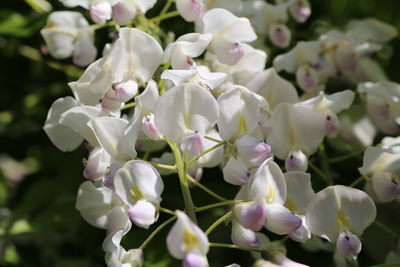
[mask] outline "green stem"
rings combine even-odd
[[[319,149],[319,150],[319,151],[321,166],[322,170],[326,175],[328,185],[332,185],[334,184],[332,179],[329,165],[329,161],[326,152],[325,147],[322,143]]]
[[[188,186],[186,175],[187,177],[186,168],[186,162],[183,161],[181,153],[177,145],[169,139],[167,137],[166,140],[170,147],[174,155],[175,160],[176,164],[175,164],[177,169],[181,188],[184,200],[186,210],[188,214],[188,215],[194,223],[197,223],[197,221],[195,213],[195,208],[191,195],[189,185]]]
[[[382,222],[375,220],[373,223],[381,228],[388,233],[394,236],[394,237],[398,237],[399,235],[394,231],[384,224]]]
[[[317,167],[311,162],[309,162],[309,165],[313,171],[317,173],[320,177],[324,179],[327,184],[330,185],[330,179]]]
[[[226,143],[222,142],[204,151],[198,156],[192,159],[188,162],[187,167],[189,167],[199,159],[206,154],[212,151],[225,144]]]
[[[148,161],[147,160],[138,158],[138,159],[146,162],[156,167],[163,169],[176,171],[177,169],[178,168],[174,165],[169,165],[157,163],[156,162]]]
[[[135,107],[136,103],[134,102],[126,104],[124,106],[120,108],[120,110],[124,110],[130,108]]]
[[[154,237],[166,226],[172,222],[176,219],[176,216],[174,216],[167,220],[156,228],[148,237],[142,244],[142,245],[138,248],[143,250]]]
[[[177,214],[173,211],[165,208],[159,207],[159,209],[158,207],[159,211],[172,215],[176,216],[175,215]]]
[[[364,176],[360,176],[360,177],[350,184],[349,187],[354,187],[360,183],[365,179]]]
[[[209,246],[212,247],[220,247],[225,248],[238,249],[248,251],[258,252],[260,253],[263,251],[260,249],[254,248],[242,246],[230,244],[216,243],[209,243]]]
[[[165,16],[165,15],[172,4],[173,1],[171,0],[167,0],[167,2],[161,11],[159,15],[155,18],[151,19],[152,20],[154,19],[155,24],[158,25],[159,25],[162,20],[163,20],[163,16]]]
[[[109,21],[109,22],[102,24],[97,24],[91,25],[91,28],[95,30],[96,30],[106,27],[110,26],[114,26],[115,24],[115,22],[113,21]]]
[[[364,153],[365,150],[364,149],[362,150],[356,151],[352,153],[350,153],[346,155],[341,156],[331,159],[330,159],[327,161],[331,164],[335,163],[340,162],[347,159],[353,158],[353,157],[361,154]]]
[[[218,143],[224,142],[223,141],[216,139],[213,138],[208,136],[204,136],[204,138],[215,142]]]
[[[205,232],[206,235],[208,235],[219,225],[232,217],[232,211],[230,211],[227,213],[212,224]]]
[[[228,201],[220,202],[204,206],[197,208],[196,207],[196,212],[200,212],[206,210],[207,210],[218,207],[232,205],[241,203],[250,201],[248,200],[232,200]]]
[[[152,21],[156,21],[157,18],[157,20],[156,24],[158,25],[161,21],[174,17],[178,16],[180,15],[179,11],[175,10],[177,11],[173,11],[165,14],[161,16],[157,17],[149,20]]]
[[[228,200],[220,196],[216,193],[209,189],[205,186],[195,180],[194,178],[187,174],[186,177],[187,181],[188,180],[207,193],[211,196],[218,200],[226,202]]]

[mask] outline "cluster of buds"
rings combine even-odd
[[[87,180],[79,187],[76,208],[90,225],[107,230],[103,246],[107,266],[142,266],[146,242],[139,248],[126,251],[119,243],[133,226],[147,229],[158,221],[160,211],[174,216],[162,226],[177,219],[166,240],[168,250],[172,256],[183,261],[185,267],[209,267],[207,253],[213,245],[206,236],[223,221],[230,222],[232,246],[253,251],[256,266],[306,266],[288,259],[282,242],[270,242],[264,232],[287,236],[297,242],[306,243],[313,237],[320,237],[336,245],[337,255],[349,261],[356,260],[362,246],[359,237],[376,218],[376,209],[373,199],[380,202],[390,202],[400,194],[398,161],[400,153],[398,138],[384,138],[380,147],[367,147],[364,156],[364,164],[359,170],[367,181],[365,192],[348,186],[330,184],[318,192],[314,191],[309,166],[313,166],[310,157],[323,147],[324,139],[341,138],[341,112],[354,108],[357,96],[367,104],[366,113],[378,131],[389,134],[398,133],[400,121],[399,94],[400,86],[371,75],[372,53],[378,51],[397,35],[392,27],[374,20],[352,21],[345,32],[334,30],[325,34],[318,40],[296,43],[290,51],[273,58],[273,67],[265,69],[267,53],[260,45],[267,37],[275,47],[285,48],[291,46],[291,32],[286,24],[290,16],[298,23],[304,23],[312,13],[307,0],[280,1],[275,5],[262,1],[225,1],[175,0],[176,10],[166,14],[173,3],[169,0],[159,16],[149,19],[144,14],[155,5],[156,0],[103,0],[95,1],[61,0],[68,7],[80,6],[89,10],[93,21],[101,25],[112,18],[117,25],[132,25],[136,27],[116,27],[118,31],[99,59],[95,60],[94,33],[83,16],[76,12],[54,12],[42,33],[52,55],[57,58],[74,57],[74,64],[85,65],[91,63],[77,81],[69,83],[73,96],[57,99],[50,108],[44,129],[55,146],[64,152],[75,150],[85,139],[90,149],[83,174]],[[218,199],[223,199],[200,183],[204,167],[222,169],[218,182],[224,187],[224,182],[237,186],[236,199],[215,206],[229,206],[224,216],[204,232],[196,222],[196,208],[190,193],[191,187],[197,186]],[[164,176],[178,174],[186,211],[162,208]],[[180,36],[171,42],[158,24],[174,15],[181,15],[184,21],[195,23],[195,31]],[[327,78],[344,78],[358,85],[358,96],[353,89],[330,91],[324,89]],[[294,74],[298,89],[278,72],[284,71]],[[124,111],[133,107],[130,113]]]

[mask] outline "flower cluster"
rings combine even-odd
[[[305,266],[287,259],[283,240],[270,241],[265,233],[271,232],[305,244],[312,238],[320,237],[332,243],[339,258],[354,262],[362,247],[360,238],[364,230],[376,219],[375,202],[392,202],[400,193],[399,178],[400,142],[398,138],[384,137],[379,146],[371,146],[376,132],[393,135],[400,132],[400,85],[388,81],[376,60],[376,53],[384,48],[398,34],[393,27],[372,19],[351,21],[345,31],[331,30],[316,40],[292,43],[289,20],[304,23],[312,12],[307,0],[278,1],[275,5],[262,1],[231,1],[175,0],[176,11],[168,12],[174,2],[168,0],[160,15],[149,19],[144,14],[155,5],[156,0],[60,0],[68,7],[82,7],[89,10],[90,17],[97,24],[92,27],[80,13],[69,11],[55,12],[50,15],[47,26],[41,32],[52,56],[61,59],[72,56],[75,64],[82,66],[89,65],[77,81],[69,83],[73,96],[57,99],[50,108],[44,129],[55,146],[65,152],[74,150],[85,141],[89,150],[83,174],[87,180],[79,187],[76,208],[90,225],[107,230],[103,246],[107,266],[141,266],[146,242],[139,248],[126,251],[119,243],[132,227],[148,228],[157,222],[161,211],[173,216],[162,227],[176,220],[167,237],[167,246],[171,256],[182,260],[185,267],[204,267],[213,262],[206,256],[212,246],[224,246],[253,251],[256,266]],[[329,174],[318,169],[312,161],[316,152],[325,157],[324,142],[334,139],[365,150],[363,165],[359,170],[366,183],[365,191],[342,185],[335,185]],[[164,176],[178,174],[186,211],[162,208]],[[225,200],[200,183],[204,168],[221,168],[219,182],[237,186],[235,200]],[[194,22],[195,30],[171,40],[159,25],[165,20],[178,14],[188,23]],[[197,223],[196,212],[224,205],[228,207],[225,214],[204,232]],[[116,27],[110,44],[105,45],[101,56],[96,60],[96,49],[93,43],[95,28]],[[209,242],[207,235],[223,222],[230,222],[232,245]],[[190,191],[195,185],[222,202],[201,209],[195,206]],[[328,89],[326,85],[329,79],[357,86],[357,90]],[[271,65],[267,70],[267,46],[287,48],[287,52],[270,59]],[[313,188],[316,175],[326,178],[327,187],[316,193]],[[364,110],[360,119],[348,116],[357,108]],[[314,169],[312,178],[309,168]]]

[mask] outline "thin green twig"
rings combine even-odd
[[[138,248],[143,250],[154,237],[165,227],[176,219],[176,216],[173,216],[157,227],[148,237],[142,244],[142,245]]]
[[[227,213],[212,224],[205,232],[206,235],[208,235],[218,226],[222,223],[231,218],[232,216],[232,211],[230,211]]]

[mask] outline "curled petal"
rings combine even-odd
[[[142,228],[148,229],[150,225],[151,225],[156,221],[157,217],[157,211],[154,205],[149,202],[145,200],[139,200],[135,205],[130,208],[129,207],[128,214],[129,218],[137,225]]]
[[[361,251],[362,245],[358,237],[355,235],[349,232],[341,232],[336,243],[336,247],[339,253],[348,260],[351,261],[356,260],[358,255]]]
[[[266,204],[266,218],[265,225],[267,229],[274,233],[282,235],[291,233],[292,232],[299,228],[302,224],[301,218],[292,213],[292,212],[283,206],[278,204]]]

